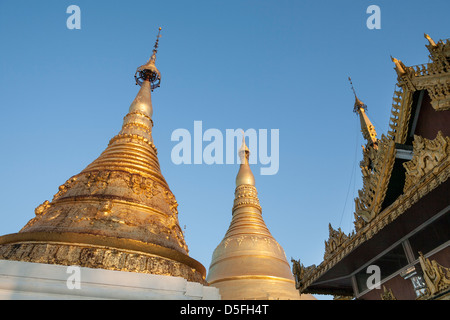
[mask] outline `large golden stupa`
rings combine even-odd
[[[248,299],[267,300],[271,299],[290,300],[305,300],[316,299],[310,295],[300,295],[295,286],[295,282],[290,267],[283,249],[270,233],[262,217],[262,211],[257,194],[257,190],[255,186],[255,179],[249,164],[249,150],[245,143],[245,137],[239,151],[241,162],[240,168],[236,178],[235,198],[232,210],[232,219],[229,227],[223,239],[214,251],[207,278],[209,284],[219,289],[222,299],[227,300],[244,300]]]
[[[67,180],[59,189],[51,202],[46,201],[36,208],[34,217],[17,233],[0,237],[0,259],[63,265],[77,265],[85,267],[184,277],[190,281],[205,283],[206,270],[200,263],[190,257],[178,219],[177,202],[161,172],[152,135],[152,112],[151,91],[159,86],[161,76],[155,64],[159,33],[153,53],[147,64],[138,68],[135,75],[136,83],[141,86],[124,119],[121,131],[110,140],[109,144],[102,154],[81,172]]]

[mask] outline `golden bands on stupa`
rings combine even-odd
[[[206,275],[205,268],[198,262],[188,256],[188,249],[178,219],[177,202],[160,170],[156,147],[153,143],[152,132],[153,123],[152,118],[153,111],[151,99],[151,91],[159,86],[161,75],[155,65],[157,47],[159,35],[152,56],[146,64],[137,69],[135,82],[141,86],[124,119],[122,129],[111,141],[102,154],[80,173],[72,177],[59,187],[51,202],[46,201],[35,210],[36,216],[27,223],[19,233],[4,236],[0,238],[0,259],[80,266],[184,277],[188,280],[203,283]]]

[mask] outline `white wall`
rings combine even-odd
[[[0,260],[0,300],[11,299],[15,300],[22,299],[37,299],[41,300],[50,299],[127,299],[190,300],[219,300],[220,296],[217,288],[204,286],[198,283],[188,282],[185,278],[128,272],[78,267],[72,269],[67,266]],[[75,285],[79,283],[79,288]]]

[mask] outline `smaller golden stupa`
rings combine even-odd
[[[155,65],[159,36],[159,32],[152,56],[146,64],[138,68],[135,74],[135,81],[141,87],[124,118],[121,131],[110,140],[109,144],[102,154],[81,172],[67,180],[59,189],[51,201],[46,201],[36,208],[34,217],[17,233],[0,237],[0,259],[63,265],[76,265],[84,267],[182,277],[190,281],[205,284],[206,270],[200,263],[190,257],[178,219],[178,204],[161,172],[156,149],[152,138],[153,116],[151,92],[160,85],[161,75]]]
[[[245,136],[243,136],[242,146],[239,151],[241,162],[240,168],[236,178],[236,185],[234,205],[232,209],[232,219],[229,227],[223,239],[214,251],[207,278],[209,284],[219,289],[222,299],[227,300],[246,300],[250,299],[267,300],[271,299],[290,300],[310,300],[315,298],[310,295],[300,295],[295,286],[295,282],[290,267],[283,249],[270,233],[262,217],[262,211],[257,194],[254,177],[249,164],[249,150],[245,143]]]

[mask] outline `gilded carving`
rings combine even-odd
[[[369,222],[379,213],[385,194],[391,173],[395,158],[395,142],[382,134],[382,138],[378,140],[376,150],[372,147],[364,148],[364,159],[361,163],[361,168],[363,175],[363,188],[357,192],[359,197],[355,199],[355,213],[362,218],[365,222]]]
[[[116,222],[119,222],[124,223],[124,221],[115,218],[111,216],[112,208],[112,202],[110,201],[101,201],[98,206],[98,210],[94,218],[92,219],[100,220],[104,220],[104,219]],[[82,217],[88,220],[92,220],[86,217]]]
[[[449,60],[450,54],[450,38],[444,41],[440,40],[436,44],[429,35],[425,35],[429,42],[428,48],[432,62],[405,68],[405,74],[401,78],[404,80],[406,76],[413,85],[416,90],[427,90],[430,97],[432,107],[437,111],[450,110],[450,64]]]
[[[437,83],[432,86],[427,87],[427,90],[431,98],[431,104],[433,108],[437,111],[450,110],[450,80],[449,78],[448,82],[443,84]]]
[[[114,171],[106,170],[99,172],[95,171],[85,172],[73,177],[60,187],[52,202],[47,201],[35,209],[36,217],[32,219],[22,228],[20,232],[30,232],[53,229],[55,225],[60,230],[82,230],[86,228],[91,232],[100,232],[105,234],[123,237],[134,237],[143,241],[154,241],[158,243],[180,248],[182,252],[189,252],[181,229],[178,222],[178,204],[174,196],[168,188],[160,183],[152,180],[152,178],[122,171]],[[130,227],[137,227],[134,232]]]
[[[333,300],[352,300],[353,298],[353,296],[336,295],[333,295]]]
[[[108,185],[108,181],[110,177],[111,173],[110,171],[99,171],[97,172],[91,172],[87,174],[86,186],[92,191],[96,191],[95,189],[100,190],[98,189],[103,189]]]
[[[241,185],[236,188],[233,209],[234,210],[242,206],[252,206],[260,210],[261,210],[261,208],[258,197],[257,196],[257,190],[254,186],[248,185]]]
[[[450,137],[444,137],[441,131],[439,131],[435,139],[431,140],[415,135],[413,143],[413,159],[403,164],[406,170],[406,176],[404,190],[405,191],[416,185],[426,176],[431,172],[436,175],[435,170],[439,170],[438,167],[441,166],[445,167],[450,165]]]
[[[46,201],[45,201],[35,209],[35,212],[36,216],[40,216],[44,214],[51,205],[47,199]]]
[[[135,174],[130,174],[129,181],[129,186],[133,192],[139,195],[144,194],[147,198],[151,198],[155,196],[161,192],[158,188],[158,184],[156,182],[149,178],[142,177],[141,175]]]
[[[177,215],[178,213],[178,203],[174,196],[170,191],[165,189],[164,192],[164,198],[170,209],[174,215]]]
[[[154,180],[150,177],[145,177],[139,174],[117,171],[103,170],[105,171],[93,171],[80,174],[68,180],[66,183],[59,187],[58,193],[54,195],[52,202],[63,198],[95,196],[96,197],[114,197],[118,199],[127,199],[127,201],[134,201],[153,206],[161,201],[157,199],[150,201],[162,193],[161,200],[169,206],[170,214],[178,215],[178,204],[175,197],[167,187]],[[70,189],[74,190],[68,194]],[[81,183],[81,186],[74,182]],[[108,191],[105,190],[110,186]],[[138,197],[133,197],[134,194]]]
[[[355,231],[357,232],[361,229],[367,224],[365,220],[360,216],[355,213],[354,214],[354,222]]]
[[[136,252],[105,247],[91,246],[79,244],[45,243],[21,243],[19,244],[3,244],[0,248],[0,259],[12,260],[63,265],[77,265],[90,268],[98,268],[110,270],[135,272],[183,277],[189,281],[193,281],[205,284],[204,276],[197,270],[181,262],[167,258],[140,252]],[[15,251],[11,248],[15,246]]]
[[[256,235],[244,234],[237,236],[227,237],[222,241],[225,248],[231,243],[234,241],[237,243],[238,247],[243,243],[249,244],[247,240],[251,240],[251,244],[254,245],[258,244],[258,242],[263,241],[265,242],[265,246],[272,246],[270,245],[276,246],[278,251],[280,252],[284,252],[282,248],[278,243],[276,240],[271,237],[264,236],[262,235]]]
[[[58,191],[54,196],[52,201],[54,201],[62,197],[77,180],[77,177],[72,177],[63,184],[64,185],[59,186]]]
[[[426,292],[423,297],[420,297],[421,299],[428,298],[438,295],[438,294],[447,290],[450,288],[450,268],[447,268],[440,265],[434,260],[430,261],[427,257],[426,259],[420,251],[419,254],[419,260],[423,273],[426,286]]]
[[[326,260],[332,256],[340,246],[344,244],[349,238],[346,234],[342,232],[341,228],[338,228],[338,230],[334,230],[331,225],[330,223],[329,225],[329,240],[325,242],[325,249],[324,260]]]
[[[392,289],[390,289],[388,290],[384,285],[383,288],[383,293],[379,296],[381,296],[381,300],[397,300],[392,291]]]
[[[312,273],[316,268],[315,264],[307,267],[305,267],[301,262],[300,264],[300,260],[296,260],[291,257],[292,267],[292,273],[294,277],[295,283],[296,288],[298,289],[302,286],[304,279],[309,277],[310,273]]]
[[[111,139],[108,145],[109,146],[122,139],[131,139],[135,141],[136,142],[140,142],[151,147],[155,153],[156,155],[157,153],[157,149],[153,142],[147,138],[141,136],[137,134],[121,133],[119,133]]]
[[[399,129],[399,124],[401,113],[403,109],[404,102],[403,95],[404,91],[402,87],[400,87],[397,85],[395,90],[394,91],[393,101],[391,111],[391,115],[389,123],[389,127],[387,135],[390,139],[395,140],[395,138]]]
[[[42,204],[35,208],[35,217],[29,220],[25,226],[21,229],[21,231],[33,225],[37,220],[41,219],[45,216],[46,218],[48,212],[52,205],[52,203],[47,200],[45,200]]]

